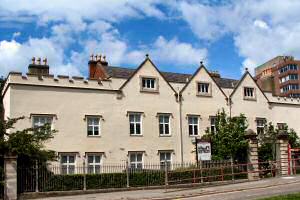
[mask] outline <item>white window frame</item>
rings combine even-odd
[[[257,133],[258,135],[263,134],[264,134],[264,130],[266,122],[266,119],[264,118],[257,118],[256,121],[256,125]],[[262,133],[259,133],[259,129],[262,129],[263,130]],[[263,124],[260,123],[261,121],[262,123]]]
[[[200,135],[199,132],[200,121],[200,117],[196,115],[188,115],[187,117],[188,121],[188,133],[190,137],[195,137]],[[197,124],[195,123],[190,123],[190,119],[189,121],[190,118],[197,119]],[[190,126],[194,127],[192,129],[192,134],[190,134],[190,128],[189,128]],[[195,125],[197,128],[197,134],[195,134],[195,127],[194,129]]]
[[[53,128],[53,116],[51,115],[40,115],[36,114],[38,115],[34,115],[30,116],[32,117],[32,126],[33,128],[37,128],[42,126],[46,124],[47,123],[49,123],[52,130]],[[38,119],[38,123],[36,125],[35,120]],[[44,119],[45,122],[44,123],[40,122],[43,121],[40,119]]]
[[[216,126],[216,124],[217,116],[210,116],[209,121],[210,119],[210,132],[213,133],[217,133]],[[212,122],[214,119],[214,125]]]
[[[196,89],[197,87],[197,95],[200,96],[211,96],[211,90],[212,92],[211,83],[207,82],[199,82],[198,80],[196,87],[197,85]],[[202,91],[203,87],[200,85],[205,85],[209,86],[207,87],[207,91]]]
[[[76,174],[76,154],[74,153],[60,153],[60,164],[61,174]],[[66,163],[62,163],[62,158],[63,156],[67,156],[67,161]],[[72,163],[70,163],[70,156],[74,156],[74,162]],[[70,173],[70,166],[74,166],[74,170],[73,173]],[[66,173],[63,173],[63,167],[66,166],[66,171],[67,169]]]
[[[159,82],[157,77],[147,76],[140,76],[140,91],[145,92],[158,92],[159,84],[158,86]],[[143,83],[143,82],[145,81],[145,87]],[[153,84],[151,83],[153,80]]]
[[[97,137],[101,136],[101,117],[93,116],[88,116],[86,117],[87,129],[87,136],[90,137]],[[96,120],[98,120],[98,125],[97,123],[95,124],[94,125],[94,121],[93,122],[93,124],[89,124],[90,119],[91,120]],[[89,135],[89,127],[92,127],[92,135]],[[98,127],[98,135],[95,134],[95,127]]]
[[[244,99],[249,100],[255,100],[256,98],[256,89],[253,87],[249,87],[245,86],[247,87],[243,87],[243,93]],[[252,90],[252,96],[249,96],[250,92],[251,91],[247,91],[248,89]]]
[[[102,157],[103,157],[101,153],[86,153],[86,159],[87,173],[92,174],[96,174],[101,173],[102,167]],[[96,162],[96,156],[99,156],[100,157],[100,161],[98,162]],[[93,157],[93,161],[91,164],[89,161],[89,157]],[[96,166],[99,166],[99,172],[96,172]],[[92,167],[92,172],[88,171],[90,170],[90,167]]]
[[[135,113],[133,112],[128,114],[129,122],[129,132],[131,136],[141,136],[143,135],[142,126],[142,119],[143,121],[142,113]],[[137,134],[137,124],[141,125],[140,126],[140,132],[141,133]],[[134,126],[134,133],[131,133],[131,124],[135,125]],[[140,120],[138,121],[136,120],[136,116],[139,116],[140,118]],[[130,120],[130,119],[132,115],[134,116],[133,119],[135,120],[131,121]]]
[[[159,131],[159,135],[162,136],[170,136],[171,134],[171,115],[169,114],[159,114],[158,117]],[[169,133],[166,133],[166,124],[168,127]],[[168,122],[165,121],[165,117],[168,117]],[[162,123],[160,119],[162,116],[163,121],[162,119]],[[161,124],[162,126],[162,134],[161,131]]]
[[[128,153],[129,159],[128,157],[129,161],[129,167],[132,169],[143,169],[144,167],[144,152],[130,152]],[[137,160],[138,156],[138,154],[141,154],[142,156],[142,160],[140,161]],[[135,155],[135,159],[133,162],[131,159],[131,155]],[[138,168],[138,164],[141,164],[142,167],[140,168]],[[134,167],[131,166],[134,165]]]
[[[172,167],[172,153],[174,152],[170,151],[159,151],[159,158],[160,164],[160,168],[163,170],[165,166],[165,160],[167,163],[168,170],[169,169],[173,168]],[[170,159],[168,160],[166,159],[166,155],[166,154],[170,154]],[[163,154],[165,155],[164,157],[165,159],[163,160],[161,160],[161,155]]]

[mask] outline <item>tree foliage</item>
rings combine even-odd
[[[244,115],[240,114],[239,116],[233,117],[229,117],[223,109],[222,111],[217,113],[216,122],[216,133],[212,132],[207,128],[206,134],[203,138],[208,138],[211,140],[212,156],[213,159],[231,159],[239,161],[239,162],[246,161],[247,155],[247,150],[248,144],[245,138],[245,133],[248,126],[247,121]]]
[[[259,138],[259,145],[258,152],[259,160],[262,161],[275,160],[276,158],[276,154],[275,156],[276,150],[276,143],[278,136],[278,135],[283,133],[288,135],[289,144],[290,144],[292,148],[299,147],[300,147],[300,143],[299,138],[297,134],[294,130],[289,128],[288,125],[286,125],[280,129],[276,126],[273,125],[272,122],[266,123],[266,124],[264,128],[264,134],[260,135],[259,134],[258,140]]]

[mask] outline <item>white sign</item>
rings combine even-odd
[[[211,160],[211,144],[208,142],[203,142],[201,141],[197,143],[198,160],[198,161]]]

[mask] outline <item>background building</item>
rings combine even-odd
[[[259,66],[255,70],[255,77],[259,86],[265,91],[272,92],[274,96],[293,97],[300,97],[300,81],[299,77],[300,75],[300,71],[299,67],[300,65],[300,61],[295,59],[291,56],[278,56],[274,58]]]

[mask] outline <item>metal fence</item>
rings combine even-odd
[[[0,199],[3,199],[4,197],[4,177],[5,179],[4,174],[4,162],[3,157],[0,156]]]
[[[123,163],[119,165],[101,165],[96,171],[94,166],[93,170],[87,166],[68,166],[42,165],[37,165],[33,167],[18,167],[18,193],[31,192],[63,191],[74,190],[81,190],[102,189],[115,188],[138,187],[161,186],[167,187],[172,185],[183,184],[200,184],[208,182],[235,180],[242,179],[247,180],[249,173],[257,173],[261,178],[272,177],[278,175],[283,161],[278,162],[274,161],[254,163],[232,163],[229,161],[204,161],[197,163],[192,162],[188,163],[172,163],[144,164],[139,168],[133,168],[127,163]],[[290,169],[296,174],[300,169],[299,160],[292,160]],[[255,171],[253,165],[260,166]]]

